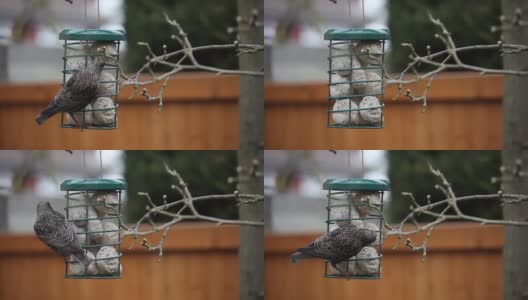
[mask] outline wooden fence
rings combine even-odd
[[[19,300],[93,299],[132,300],[158,299],[221,300],[233,300],[238,298],[238,229],[232,226],[192,225],[183,224],[173,229],[166,240],[164,254],[159,263],[157,254],[138,249],[124,252],[123,262],[123,278],[119,280],[75,280],[63,278],[64,267],[62,259],[50,251],[32,235],[0,235],[0,299]],[[373,281],[359,280],[326,279],[322,277],[323,263],[317,260],[307,261],[297,264],[290,264],[289,256],[294,249],[311,241],[318,234],[288,235],[267,235],[265,241],[265,298],[274,300],[349,299],[389,299],[393,300],[430,299],[468,300],[475,299],[500,299],[502,294],[502,269],[501,252],[503,240],[503,228],[496,226],[481,226],[473,224],[449,224],[440,227],[432,234],[427,259],[422,263],[420,254],[410,252],[404,247],[392,250],[395,239],[386,239],[384,246],[382,279]],[[124,244],[128,246],[132,240],[126,240]]]
[[[427,110],[423,113],[421,103],[412,102],[402,97],[395,101],[390,100],[398,93],[396,86],[388,86],[385,95],[385,128],[368,130],[326,128],[327,116],[327,97],[328,93],[326,83],[290,84],[269,84],[265,90],[265,149],[345,149],[428,150],[456,150],[497,150],[502,148],[502,76],[484,76],[462,73],[452,73],[439,75],[434,81],[429,92]],[[409,86],[416,93],[423,89],[425,83]]]
[[[380,130],[326,129],[326,103],[327,89],[325,83],[295,84],[267,84],[265,91],[265,149],[455,149],[496,150],[502,148],[502,78],[498,76],[483,76],[456,73],[440,75],[434,82],[429,94],[428,110],[422,113],[422,105],[403,99],[391,101],[396,92],[396,87],[388,87],[386,94],[385,128]],[[33,119],[59,89],[59,84],[0,85],[0,149],[214,149],[238,149],[238,105],[239,85],[237,77],[196,74],[184,74],[170,82],[165,92],[163,111],[159,113],[157,103],[147,103],[140,95],[133,100],[128,99],[132,92],[131,88],[124,89],[120,95],[119,128],[111,131],[75,130],[58,128],[58,116],[39,127]],[[148,88],[154,94],[159,86]]]
[[[90,280],[64,279],[64,264],[63,259],[50,251],[33,235],[5,235],[0,237],[0,299],[19,300],[97,299],[118,300],[177,299],[238,299],[238,228],[230,226],[215,227],[211,226],[184,226],[172,230],[165,242],[164,254],[160,261],[157,253],[150,253],[140,249],[129,251],[124,250],[122,280]],[[131,245],[131,239],[124,240],[124,245]],[[152,243],[156,239],[148,238]]]
[[[147,103],[143,97],[138,95],[132,100],[128,99],[134,89],[128,87],[122,90],[119,97],[118,129],[106,131],[66,129],[59,128],[60,116],[55,117],[39,127],[34,120],[36,116],[50,101],[60,88],[57,83],[43,84],[0,85],[0,149],[86,149],[148,149],[229,150],[238,149],[238,101],[239,89],[238,76],[219,76],[207,74],[183,74],[170,81],[165,91],[163,110],[159,112],[157,103]],[[150,94],[156,94],[160,85],[148,86]]]

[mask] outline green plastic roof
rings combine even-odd
[[[358,28],[353,29],[330,29],[325,32],[324,37],[325,40],[388,40],[390,37],[390,31],[387,29],[376,29]]]
[[[62,29],[59,34],[59,40],[85,40],[106,41],[125,40],[126,36],[124,30],[114,30],[92,29]]]
[[[326,180],[323,184],[323,190],[356,190],[379,191],[386,191],[390,190],[390,183],[388,180],[380,179],[379,180],[373,179],[364,179],[361,178],[357,179],[330,179]]]
[[[106,190],[125,190],[127,187],[127,182],[123,179],[104,179],[99,178],[95,179],[68,179],[62,182],[60,187],[62,191],[83,191]]]

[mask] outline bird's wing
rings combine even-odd
[[[328,235],[325,235],[320,237],[314,241],[314,248],[317,253],[321,256],[328,259],[335,255],[331,240]]]
[[[46,238],[46,243],[51,247],[57,249],[62,249],[67,246],[73,244],[78,244],[80,245],[76,237],[75,231],[73,229],[70,224],[65,223],[62,227],[57,229],[57,233],[54,235]]]
[[[81,248],[79,241],[77,238],[77,235],[74,229],[72,224],[68,222],[69,223],[66,223],[65,239],[68,243],[70,245],[76,248]]]
[[[71,88],[75,82],[79,81],[80,75],[80,70],[76,71],[74,71],[72,75],[69,79],[65,84],[65,88]]]

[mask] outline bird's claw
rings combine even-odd
[[[84,124],[78,121],[75,117],[73,113],[69,113],[71,117],[74,121],[76,124],[81,130],[82,131],[84,130],[84,126],[83,126]]]

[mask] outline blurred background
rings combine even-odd
[[[331,28],[389,28],[391,33],[391,40],[388,44],[388,64],[390,72],[400,72],[408,63],[408,50],[399,45],[403,42],[412,43],[419,53],[424,53],[427,45],[431,45],[431,53],[443,49],[441,41],[434,38],[435,26],[428,20],[427,11],[431,12],[433,16],[442,20],[459,46],[495,43],[499,37],[499,33],[491,33],[491,26],[499,24],[500,0],[479,1],[478,8],[473,1],[419,1],[405,0],[401,1],[371,0],[364,0],[365,23],[363,23],[363,15],[362,0],[342,0],[334,4],[328,0],[324,1],[312,0],[292,0],[288,1],[269,0],[265,2],[265,41],[270,50],[269,61],[266,70],[268,74],[267,79],[276,82],[327,81],[327,71],[328,42],[323,39],[324,32]],[[478,55],[469,55],[463,54],[462,58],[465,62],[490,67],[500,67],[501,58],[495,54],[483,52]]]
[[[58,39],[58,32],[64,28],[89,28],[98,26],[97,5],[97,0],[87,0],[86,18],[85,19],[84,1],[75,1],[71,4],[60,0],[26,0],[22,1],[10,0],[0,2],[0,34],[3,50],[0,61],[4,62],[0,71],[2,81],[21,82],[57,81],[62,79],[62,75],[58,70],[63,55],[62,44]],[[122,0],[100,1],[100,8],[101,28],[108,29],[124,29],[124,9]]]
[[[84,0],[74,1],[72,5],[63,0],[6,0],[0,3],[0,34],[2,51],[0,59],[3,63],[0,71],[3,75],[0,80],[14,82],[62,81],[60,70],[63,51],[63,42],[58,40],[58,33],[65,28],[79,28],[124,29],[127,33],[127,40],[123,45],[126,70],[135,71],[143,64],[146,53],[145,48],[137,45],[138,41],[149,42],[156,53],[162,52],[162,45],[166,43],[169,49],[178,49],[178,44],[170,37],[169,28],[163,16],[163,12],[178,20],[189,35],[196,46],[209,44],[232,43],[236,35],[229,33],[228,28],[236,25],[236,1],[180,1],[173,3],[165,1]],[[210,52],[205,54],[200,53],[197,57],[205,64],[211,64],[221,67],[237,67],[237,57],[226,57],[227,52]]]
[[[34,118],[49,102],[59,89],[62,79],[63,57],[63,41],[59,41],[59,32],[66,28],[126,29],[126,38],[121,47],[121,64],[126,73],[133,73],[142,66],[148,53],[145,47],[138,46],[138,42],[148,42],[155,53],[161,54],[165,43],[169,52],[182,49],[171,36],[176,30],[166,22],[163,13],[178,21],[186,32],[193,46],[201,46],[213,44],[232,44],[237,38],[237,2],[233,0],[209,1],[172,1],[76,0],[71,4],[63,0],[5,0],[0,2],[0,120],[0,149],[62,149],[67,147],[83,149],[189,149],[233,150],[238,148],[238,125],[237,121],[239,88],[237,76],[219,76],[215,74],[200,72],[183,72],[172,78],[165,91],[163,111],[159,112],[157,102],[146,103],[144,96],[137,96],[131,101],[132,87],[121,89],[118,130],[103,132],[87,132],[83,135],[67,130],[59,129],[56,118],[40,127],[36,126]],[[232,50],[201,51],[194,55],[201,64],[221,68],[238,69],[238,55]],[[154,84],[147,87],[150,94],[156,95],[162,84]],[[13,136],[11,128],[23,129],[17,137]],[[154,72],[163,72],[168,70],[158,65],[154,67]],[[173,133],[180,135],[181,139],[167,139]],[[37,139],[38,134],[51,137],[47,139]],[[145,122],[137,122],[140,117]]]
[[[418,53],[424,54],[429,44],[432,53],[445,49],[441,41],[433,36],[439,30],[428,19],[428,12],[442,21],[450,32],[457,46],[481,44],[496,44],[500,37],[500,32],[491,33],[491,27],[500,23],[500,0],[472,1],[442,1],[428,0],[422,1],[404,0],[400,1],[364,0],[365,20],[361,0],[340,0],[335,4],[327,0],[266,0],[265,31],[267,87],[265,97],[265,140],[268,149],[394,149],[501,150],[501,124],[502,76],[487,76],[454,70],[440,74],[433,82],[428,95],[427,111],[423,112],[421,103],[409,101],[406,97],[391,101],[397,94],[396,86],[387,86],[385,92],[385,129],[372,131],[333,129],[326,128],[328,87],[328,41],[324,41],[324,32],[332,28],[342,29],[366,27],[371,28],[389,28],[390,34],[385,62],[388,73],[396,75],[408,64],[409,49],[401,46],[401,42],[412,43]],[[495,51],[470,51],[462,53],[460,57],[463,62],[480,66],[500,68],[502,57]],[[426,83],[404,85],[403,91],[409,88],[417,95],[421,96]],[[427,72],[428,68],[420,67],[417,72]]]
[[[2,195],[0,218],[3,232],[32,232],[36,211],[36,202],[41,201],[48,201],[60,212],[65,205],[64,192],[60,192],[60,184],[64,179],[79,178],[109,178],[114,179],[123,178],[127,180],[129,187],[125,194],[125,206],[124,217],[129,223],[136,222],[145,212],[146,198],[138,196],[137,192],[148,192],[156,204],[162,204],[162,196],[167,194],[169,202],[178,200],[179,196],[171,187],[175,179],[168,175],[163,163],[178,171],[187,182],[190,190],[196,196],[232,193],[236,184],[227,182],[229,178],[236,176],[236,151],[117,151],[113,150],[89,151],[75,151],[71,154],[66,151],[0,151],[0,184]],[[238,211],[234,201],[217,201],[197,203],[197,207],[201,213],[224,218],[238,218]]]
[[[492,178],[499,175],[500,151],[384,151],[380,150],[348,151],[293,151],[267,150],[265,154],[265,185],[270,209],[268,226],[268,231],[283,233],[302,233],[326,230],[326,191],[321,188],[325,179],[338,178],[388,179],[391,183],[391,191],[385,194],[385,215],[389,223],[398,223],[408,214],[411,203],[409,198],[401,195],[402,192],[412,192],[419,203],[425,204],[426,195],[431,195],[431,203],[445,199],[442,193],[434,188],[439,181],[429,170],[428,163],[443,172],[447,179],[451,181],[454,190],[458,196],[493,193],[497,192],[499,185],[492,183]],[[466,213],[486,218],[501,218],[501,207],[494,201],[483,201],[464,203],[460,208]],[[420,216],[418,221],[429,221],[428,217]]]

